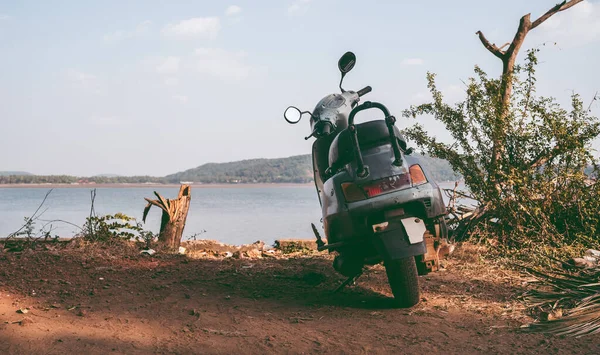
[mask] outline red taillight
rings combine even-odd
[[[419,185],[427,182],[427,181],[419,165],[412,165],[409,170],[409,174],[401,174],[388,177],[360,186],[349,182],[341,184],[342,189],[346,202],[354,202],[358,201],[410,187],[414,185]]]
[[[369,198],[375,196],[380,195],[382,192],[382,190],[380,186],[374,185],[376,186],[367,186],[363,187],[363,189]]]
[[[411,179],[413,185],[419,185],[427,183],[427,179],[422,169],[419,164],[415,164],[411,166],[410,166],[409,170]]]
[[[410,179],[408,174],[401,174],[381,179],[371,183],[362,186],[362,188],[369,198],[401,189],[405,188],[410,187]]]

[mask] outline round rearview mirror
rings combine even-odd
[[[341,73],[345,74],[352,70],[356,62],[356,57],[354,53],[350,52],[346,52],[339,60],[338,63],[338,67]]]
[[[302,114],[302,112],[298,108],[293,106],[289,106],[285,111],[284,113],[284,117],[287,122],[291,124],[294,124],[299,122],[301,118]]]

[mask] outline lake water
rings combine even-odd
[[[197,238],[204,239],[212,239],[231,244],[244,244],[260,240],[270,243],[279,238],[314,238],[310,222],[320,227],[321,211],[314,186],[270,186],[268,187],[242,187],[224,188],[214,187],[192,188],[192,199],[183,238],[205,231]],[[175,198],[180,190],[176,187],[168,188],[143,187],[131,188],[107,188],[98,187],[94,208],[98,215],[121,213],[134,217],[141,221],[143,210],[146,204],[144,197],[154,198],[153,191],[159,192],[165,198]],[[17,230],[23,223],[23,218],[31,215],[36,209],[49,189],[43,188],[0,188],[0,237],[4,237]],[[90,188],[55,188],[49,196],[43,208],[44,212],[40,219],[45,220],[61,219],[81,226],[90,212]],[[159,231],[161,211],[154,206],[150,212],[144,228],[155,232]],[[65,223],[52,223],[53,233],[62,237],[72,237],[78,229]],[[36,226],[40,227],[44,223],[39,221]]]
[[[313,187],[308,186],[231,188],[192,188],[192,198],[183,238],[206,230],[198,238],[205,239],[215,239],[225,243],[237,244],[250,243],[260,240],[270,243],[279,238],[314,238],[310,223],[320,224],[321,212],[317,196]],[[177,196],[179,188],[141,188],[98,188],[94,205],[97,215],[110,214],[120,212],[136,218],[141,221],[143,210],[146,204],[145,197],[154,198],[153,191],[159,192],[163,197],[172,198]],[[36,209],[49,189],[41,188],[0,188],[0,236],[4,237],[18,229],[23,223],[23,218],[32,214]],[[61,219],[81,226],[90,212],[90,188],[55,188],[49,196],[44,206],[46,210],[40,219],[47,220]],[[161,210],[153,206],[150,212],[144,228],[158,233],[160,225]],[[55,233],[64,238],[72,236],[78,231],[76,227],[54,222]]]

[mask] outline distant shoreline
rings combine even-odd
[[[3,188],[176,188],[181,186],[181,184],[165,184],[125,183],[111,183],[109,184],[0,184],[0,189]],[[227,184],[223,183],[217,184],[191,184],[192,188],[254,188],[277,187],[301,187],[314,186],[314,183],[241,183],[237,184],[235,183]]]

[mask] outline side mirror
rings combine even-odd
[[[343,76],[352,70],[356,62],[356,57],[354,53],[350,52],[346,52],[339,60],[338,63],[338,67]]]
[[[302,114],[301,110],[296,107],[292,106],[290,106],[285,110],[284,115],[284,117],[287,122],[291,124],[295,124],[299,122],[301,118]]]
[[[338,68],[341,73],[341,77],[339,87],[342,92],[346,92],[345,91],[342,87],[343,80],[346,74],[352,70],[356,62],[356,57],[354,53],[350,52],[347,52],[339,59],[338,64]]]

